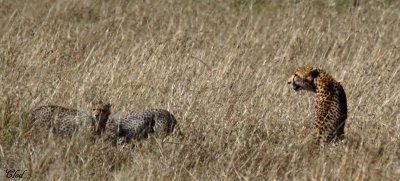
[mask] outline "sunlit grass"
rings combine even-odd
[[[25,180],[396,180],[400,180],[400,91],[400,43],[399,34],[400,20],[399,3],[388,1],[363,1],[357,6],[336,4],[343,1],[331,1],[322,4],[317,1],[250,1],[224,1],[217,5],[203,1],[114,1],[59,0],[55,1],[2,1],[0,8],[0,141],[0,180],[4,180],[6,169],[26,170]],[[130,111],[148,108],[164,108],[175,115],[184,138],[173,134],[165,141],[150,139],[123,147],[92,139],[84,134],[70,138],[62,138],[47,132],[38,133],[30,132],[28,123],[29,111],[40,105],[53,104],[79,109],[88,109],[90,101],[102,99],[111,103],[113,113],[125,114]],[[325,70],[342,83],[348,98],[349,117],[346,122],[344,143],[335,147],[328,147],[317,155],[309,154],[314,109],[312,93],[290,91],[286,83],[292,71],[299,66],[314,66]]]

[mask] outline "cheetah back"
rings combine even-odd
[[[39,107],[31,112],[31,117],[30,121],[31,125],[34,129],[39,130],[50,127],[52,127],[55,133],[60,134],[71,134],[72,131],[80,121],[79,117],[80,113],[78,110],[65,108],[60,106],[52,105],[43,106]]]
[[[148,109],[141,112],[133,112],[118,120],[110,119],[107,125],[108,139],[115,140],[119,137],[124,137],[128,141],[132,139],[139,140],[143,139],[148,137],[148,135],[154,133],[157,138],[163,138],[169,135],[173,130],[176,124],[176,121],[173,115],[167,111],[162,109]]]

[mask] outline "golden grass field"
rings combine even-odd
[[[385,0],[360,1],[358,6],[338,0],[273,1],[253,1],[247,4],[244,0],[220,1],[187,1],[181,0],[159,1],[131,1],[113,0],[105,1],[71,0],[18,1],[0,0],[0,180],[12,180],[6,177],[6,170],[15,169],[26,170],[23,180],[396,180],[400,178],[400,2]],[[88,109],[90,102],[99,98],[111,103],[113,113],[125,114],[130,111],[148,108],[164,108],[174,114],[183,133],[183,137],[173,134],[164,142],[156,139],[148,139],[136,144],[115,147],[106,142],[92,140],[85,134],[77,134],[71,138],[63,138],[48,132],[33,133],[28,125],[29,113],[35,107],[50,104],[79,109]],[[329,146],[316,155],[310,154],[314,112],[313,93],[288,91],[287,80],[294,69],[301,66],[312,66],[324,69],[343,85],[347,95],[349,113],[345,128],[345,141],[337,146]]]

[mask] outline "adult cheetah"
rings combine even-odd
[[[309,67],[296,69],[288,81],[289,86],[296,91],[303,90],[314,92],[316,93],[315,102],[315,119],[314,123],[315,129],[316,143],[317,147],[321,147],[324,144],[341,140],[344,138],[344,131],[345,121],[347,117],[347,104],[345,91],[339,82],[334,79],[323,70]]]
[[[177,123],[176,119],[171,113],[166,110],[162,109],[149,109],[139,112],[133,111],[126,115],[118,119],[108,119],[105,129],[103,126],[102,130],[105,130],[106,134],[106,139],[113,141],[118,141],[119,138],[122,138],[124,142],[129,142],[131,139],[138,140],[138,141],[149,136],[149,134],[154,134],[156,138],[161,138],[163,139],[173,132],[174,128]]]
[[[88,116],[87,111],[81,111],[74,109],[66,108],[61,106],[51,105],[42,106],[35,109],[31,112],[30,121],[31,124],[34,129],[39,130],[37,129],[51,128],[54,133],[62,135],[70,135],[79,127],[91,127],[94,132],[96,133],[100,132],[99,128],[102,122],[106,122],[103,120],[107,120],[110,114],[110,104],[105,104],[101,101],[92,104],[92,109],[91,116]]]

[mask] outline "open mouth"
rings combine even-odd
[[[297,85],[292,88],[296,91],[298,91],[299,90],[301,86],[300,86]]]

